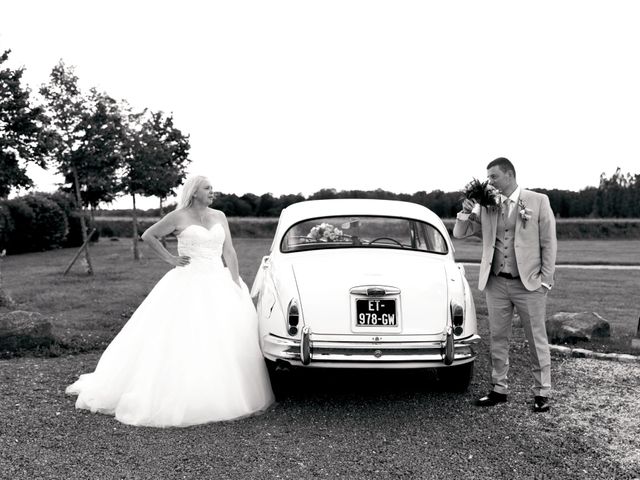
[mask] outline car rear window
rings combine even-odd
[[[388,248],[405,249],[441,254],[448,254],[448,247],[445,239],[438,229],[427,223],[418,220],[396,217],[374,216],[335,216],[312,219],[300,222],[290,227],[283,237],[280,248],[283,253],[307,250],[334,248]]]

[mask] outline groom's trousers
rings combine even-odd
[[[508,394],[509,344],[512,332],[513,313],[515,307],[521,319],[526,339],[529,345],[530,355],[534,380],[533,393],[538,396],[549,396],[551,387],[550,372],[551,361],[545,323],[546,317],[546,293],[544,287],[535,291],[528,291],[519,279],[511,279],[490,275],[485,291],[489,317],[490,337],[490,354],[491,358],[493,390],[498,393]]]

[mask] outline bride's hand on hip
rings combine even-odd
[[[176,267],[185,266],[189,264],[190,262],[190,256],[186,256],[182,255],[184,256],[172,256],[168,261],[170,264]]]

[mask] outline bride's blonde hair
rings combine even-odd
[[[182,209],[187,208],[192,205],[194,194],[200,187],[204,182],[208,181],[207,177],[200,175],[190,177],[186,180],[184,184],[181,192],[179,198],[176,209]]]

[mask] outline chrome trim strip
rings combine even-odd
[[[372,289],[375,290],[382,290],[386,293],[382,294],[385,296],[390,295],[399,295],[401,292],[399,288],[389,286],[379,285],[364,285],[360,286],[352,287],[349,291],[351,295],[359,295],[368,296],[368,290]]]
[[[310,365],[320,362],[341,362],[348,366],[354,362],[365,362],[372,365],[408,362],[421,362],[435,364],[430,366],[445,365],[443,342],[334,342],[312,341],[309,327],[303,327],[302,340],[288,339],[271,335],[263,336],[263,353],[266,358],[274,361],[280,359],[287,361],[293,364]],[[476,334],[465,341],[454,341],[454,347],[453,364],[474,359],[475,353],[470,345],[480,338]]]

